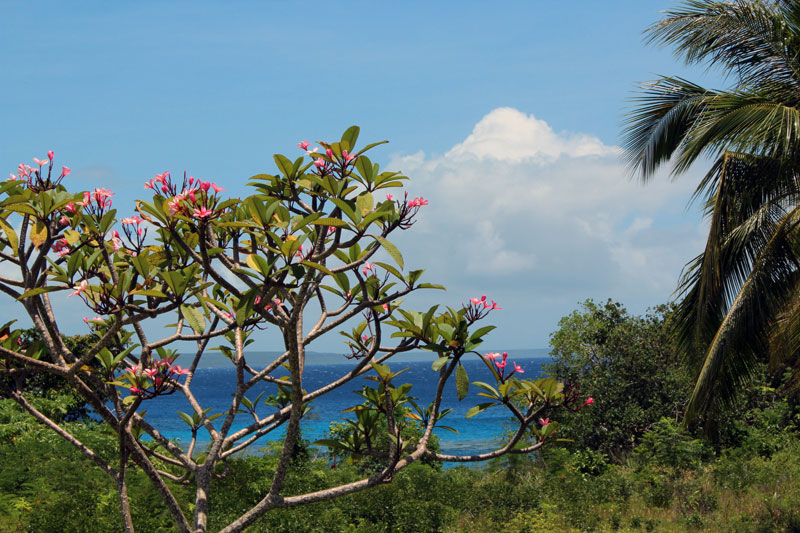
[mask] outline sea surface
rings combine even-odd
[[[510,425],[510,417],[507,411],[498,407],[489,409],[469,419],[464,418],[469,408],[488,399],[477,396],[481,389],[471,386],[467,397],[462,401],[457,400],[454,375],[448,382],[441,407],[454,409],[439,423],[457,429],[457,434],[441,429],[434,430],[441,440],[441,448],[444,453],[469,454],[490,451],[497,440]],[[362,403],[361,397],[354,392],[365,385],[376,386],[375,382],[359,377],[311,403],[312,409],[301,422],[303,437],[311,442],[326,437],[330,423],[345,418],[354,418],[353,413],[342,413],[349,407]],[[145,419],[167,437],[187,446],[191,438],[190,427],[177,416],[177,411],[192,413],[191,408],[182,394],[176,393],[145,401],[141,409],[146,410]],[[211,409],[209,414],[222,413],[229,407],[235,388],[235,368],[202,368],[197,370],[192,385],[192,390],[202,407]],[[435,393],[438,374],[431,367],[434,357],[427,361],[395,362],[390,364],[391,371],[408,370],[396,379],[395,383],[410,383],[412,387],[410,394],[421,407],[430,403]],[[307,365],[303,388],[310,392],[344,375],[353,366],[346,364]],[[277,391],[277,387],[269,384],[258,384],[246,394],[252,401],[264,390],[264,396],[255,410],[261,418],[273,412],[274,408],[263,403],[264,397]],[[483,381],[492,383],[493,378],[483,362],[475,358],[464,362],[470,381]],[[545,357],[523,358],[513,358],[525,371],[524,377],[538,377],[542,366],[551,360]],[[284,434],[282,427],[251,445],[248,453],[256,453],[269,441],[279,440]],[[237,414],[233,429],[245,427],[253,421],[248,413]],[[202,450],[209,437],[204,428],[198,432],[198,450]],[[213,422],[219,428],[221,417]]]

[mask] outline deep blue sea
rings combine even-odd
[[[436,434],[440,437],[442,452],[463,454],[488,451],[508,425],[509,417],[506,410],[493,408],[469,419],[464,418],[468,409],[483,399],[476,394],[481,390],[471,385],[468,397],[461,402],[457,400],[454,375],[448,383],[443,399],[443,408],[454,408],[440,423],[458,429],[458,434],[437,428]],[[302,421],[303,436],[311,442],[325,437],[330,423],[353,415],[342,410],[361,403],[361,397],[353,392],[366,384],[377,385],[361,376],[311,403],[313,409]],[[206,368],[197,370],[191,389],[203,408],[212,407],[211,414],[224,412],[230,404],[235,387],[235,368]],[[176,393],[146,401],[141,408],[147,411],[145,418],[168,438],[177,440],[187,446],[191,436],[188,426],[177,416],[176,411],[191,413],[189,405],[182,394]],[[393,372],[409,368],[395,383],[412,383],[411,394],[420,406],[428,405],[433,399],[438,373],[431,369],[432,361],[419,362],[392,362],[390,366]],[[307,365],[303,387],[309,392],[345,374],[353,366],[345,364]],[[491,374],[481,361],[476,359],[463,361],[471,381],[492,381]],[[525,370],[525,377],[537,377],[548,358],[514,358]],[[276,392],[275,385],[261,384],[250,390],[246,396],[252,400],[261,392],[266,390],[266,395]],[[257,452],[261,443],[282,438],[283,430],[279,429],[250,446],[250,453]],[[247,414],[238,414],[233,429],[244,427],[253,420]],[[268,415],[274,408],[263,404],[257,407],[258,416]],[[208,438],[207,432],[202,428],[198,434],[199,450]],[[223,418],[214,421],[217,427]]]

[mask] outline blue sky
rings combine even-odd
[[[373,159],[412,178],[409,191],[432,201],[416,226],[400,238],[408,266],[428,268],[428,279],[448,285],[448,293],[427,294],[409,303],[422,306],[437,302],[454,305],[485,292],[505,307],[493,317],[499,328],[489,341],[493,349],[543,347],[560,318],[585,298],[617,298],[635,312],[669,300],[683,264],[701,250],[704,229],[696,208],[685,209],[701,167],[673,183],[662,177],[646,188],[629,179],[619,159],[621,120],[637,83],[662,74],[679,75],[714,86],[722,84],[713,74],[680,64],[668,50],[643,45],[641,32],[676,2],[641,1],[593,2],[331,2],[326,4],[277,2],[2,3],[5,39],[0,60],[4,75],[0,114],[0,167],[11,173],[17,164],[55,149],[57,164],[72,167],[71,188],[111,187],[122,216],[147,179],[165,170],[183,171],[224,184],[232,196],[247,194],[244,185],[250,175],[273,171],[272,153],[298,154],[297,141],[335,138],[351,123],[362,126],[361,140],[391,140]],[[67,331],[81,331],[80,311],[71,310],[65,323]],[[320,350],[338,350],[338,339],[314,346]]]

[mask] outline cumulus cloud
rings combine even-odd
[[[501,318],[511,324],[515,347],[543,346],[559,318],[586,297],[618,299],[636,311],[669,300],[683,265],[702,248],[703,232],[698,214],[685,210],[696,180],[688,176],[674,182],[659,176],[646,186],[628,178],[619,147],[609,146],[590,134],[555,132],[545,121],[511,108],[499,108],[484,116],[465,139],[441,156],[431,157],[422,152],[392,157],[391,169],[400,169],[412,178],[410,195],[423,194],[431,200],[414,230],[403,236],[404,249],[412,249],[416,264],[429,266],[428,275],[467,297],[482,291],[507,297],[506,309],[516,313],[515,318]]]

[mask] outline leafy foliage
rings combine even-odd
[[[550,336],[552,362],[544,370],[561,379],[580,384],[582,394],[596,398],[592,409],[583,409],[561,425],[560,436],[572,440],[571,449],[587,449],[607,454],[619,463],[626,457],[660,418],[678,419],[690,389],[688,376],[678,358],[667,323],[671,310],[664,305],[643,316],[631,316],[620,303],[609,300],[603,305],[587,299],[579,309],[560,320],[559,329]]]

